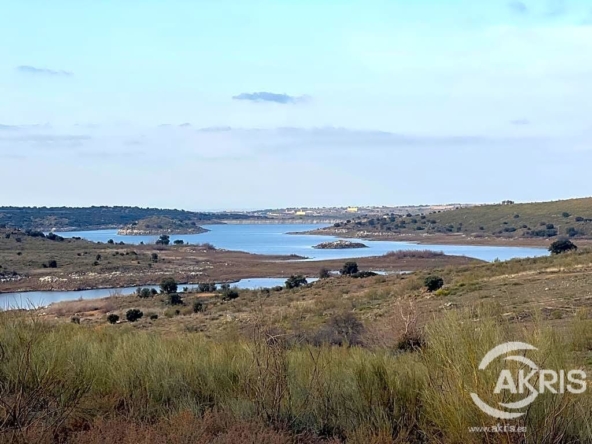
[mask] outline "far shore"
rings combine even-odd
[[[326,228],[328,229],[319,229],[301,232],[290,232],[286,234],[295,235],[307,235],[330,236],[344,238],[349,238],[362,239],[372,241],[381,241],[404,242],[425,245],[457,245],[480,246],[490,246],[529,247],[547,249],[553,241],[559,237],[542,239],[517,237],[513,238],[489,237],[479,237],[469,236],[462,234],[401,234],[342,231],[338,229]],[[572,242],[582,246],[592,246],[592,239],[582,238],[574,238]]]

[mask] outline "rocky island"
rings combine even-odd
[[[200,226],[194,221],[187,221],[177,220],[167,217],[149,217],[128,225],[118,230],[118,235],[161,235],[165,234],[169,235],[180,234],[198,234],[210,231]]]
[[[312,247],[318,249],[349,249],[364,248],[368,248],[368,246],[362,243],[349,241],[345,240],[339,240],[331,242],[324,242]]]

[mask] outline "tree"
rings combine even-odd
[[[156,242],[157,245],[167,245],[167,247],[170,243],[170,237],[167,235],[162,234],[160,237]]]
[[[293,275],[285,281],[285,285],[287,289],[290,289],[297,288],[308,283],[305,277],[301,275]]]
[[[346,262],[340,271],[341,275],[347,275],[349,276],[358,272],[359,270],[358,266],[356,262]]]
[[[579,248],[568,239],[561,239],[554,242],[550,245],[549,250],[553,254],[560,254],[571,251],[575,251]]]
[[[143,313],[141,310],[137,309],[131,309],[126,312],[126,319],[130,322],[135,322],[141,318],[143,317]]]
[[[116,324],[119,320],[119,316],[115,314],[109,314],[107,317],[107,321],[111,324]]]
[[[137,295],[141,298],[148,298],[153,297],[153,295],[150,288],[144,287],[146,288],[138,288]]]
[[[431,292],[435,291],[443,287],[444,283],[443,279],[441,277],[437,276],[429,276],[424,279],[424,284],[428,291]]]
[[[167,294],[174,293],[176,292],[178,287],[176,282],[174,278],[170,277],[166,277],[168,278],[163,278],[160,284],[160,287],[162,292]]]

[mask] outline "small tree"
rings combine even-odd
[[[578,247],[569,240],[567,239],[561,239],[554,242],[550,245],[549,250],[552,254],[560,254],[571,251],[576,251]]]
[[[195,313],[199,313],[204,311],[204,304],[200,301],[194,301],[193,304],[193,312]]]
[[[130,322],[135,322],[143,317],[143,313],[141,310],[137,309],[131,309],[126,312],[126,319]]]
[[[437,276],[429,276],[424,279],[424,284],[428,291],[431,292],[435,291],[443,287],[444,283],[443,279],[441,277]]]
[[[297,288],[308,283],[305,277],[301,275],[292,275],[291,277],[286,280],[285,285],[287,289]]]
[[[156,242],[157,245],[164,245],[168,246],[170,243],[170,237],[167,235],[162,234],[160,237]]]
[[[359,271],[358,264],[355,262],[346,262],[340,271],[341,275],[348,275],[348,276],[356,273]]]
[[[111,324],[116,324],[119,320],[119,316],[115,314],[109,314],[107,317],[107,321]]]
[[[167,294],[174,293],[176,292],[178,287],[176,282],[174,278],[170,277],[166,277],[168,278],[163,278],[160,284],[160,287],[162,292]]]

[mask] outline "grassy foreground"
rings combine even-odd
[[[262,324],[255,326],[252,340],[210,340],[193,333],[169,335],[107,325],[92,328],[70,324],[49,324],[27,314],[4,313],[0,317],[0,442],[152,443],[157,442],[201,443],[212,442],[256,443],[312,442],[393,443],[430,442],[452,443],[503,442],[551,443],[591,441],[592,399],[589,394],[540,396],[523,418],[507,422],[493,419],[478,411],[468,393],[477,391],[490,405],[502,399],[491,394],[500,366],[482,375],[477,366],[483,355],[494,346],[509,340],[523,340],[540,348],[533,358],[553,369],[583,368],[582,354],[592,345],[592,320],[580,319],[573,322],[567,336],[538,324],[526,329],[518,329],[495,316],[481,318],[478,324],[470,313],[452,313],[425,327],[425,345],[421,350],[403,352],[387,347],[316,347],[308,345],[290,345]],[[528,428],[525,434],[471,433],[471,427],[509,424]]]

